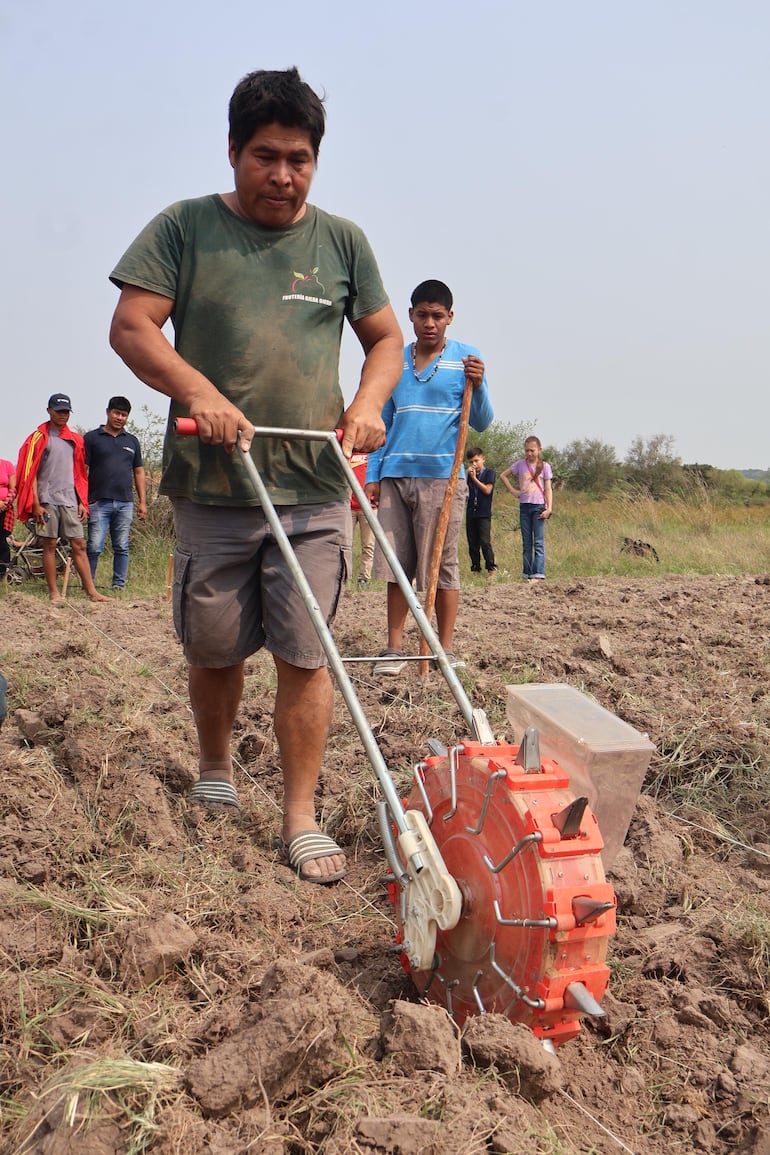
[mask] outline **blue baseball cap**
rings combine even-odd
[[[70,399],[67,395],[61,394],[54,394],[49,399],[47,408],[57,412],[66,411],[71,411],[72,407]]]

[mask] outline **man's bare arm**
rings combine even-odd
[[[251,439],[253,427],[247,417],[221,394],[211,381],[184,360],[165,337],[162,330],[173,309],[173,300],[141,288],[127,285],[123,287],[113,318],[110,333],[110,345],[136,376],[150,387],[185,406],[197,422],[202,440],[215,444],[223,444],[228,451],[234,447],[238,428],[244,432],[240,448],[247,449]]]
[[[147,514],[146,491],[146,476],[144,466],[136,466],[133,471],[134,480],[138,499],[136,510],[139,520],[145,520]]]
[[[342,447],[348,458],[353,451],[370,452],[385,444],[385,431],[381,416],[383,407],[400,379],[403,362],[403,337],[392,307],[388,306],[351,324],[365,352],[365,359],[357,392],[342,418],[344,433]]]

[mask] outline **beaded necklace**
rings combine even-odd
[[[415,378],[418,383],[428,383],[436,373],[439,367],[443,353],[446,348],[446,341],[445,341],[437,357],[435,365],[427,377],[421,378],[418,374],[416,367],[416,342],[413,342],[411,346],[412,372]]]

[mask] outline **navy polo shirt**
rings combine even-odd
[[[114,436],[101,426],[86,433],[84,439],[88,477],[88,502],[101,501],[133,502],[134,485],[133,471],[143,465],[138,438],[124,430]]]
[[[473,518],[492,518],[492,508],[493,490],[488,494],[483,493],[470,479],[468,483],[467,516]],[[485,485],[490,484],[494,487],[496,476],[495,471],[490,467],[485,467],[479,476],[479,480]]]

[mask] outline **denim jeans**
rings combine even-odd
[[[534,504],[524,502],[520,504],[520,523],[522,540],[523,562],[523,574],[524,578],[539,577],[545,577],[545,561],[544,534],[545,520],[540,517],[545,508],[545,504]]]
[[[113,554],[113,566],[112,587],[122,588],[126,585],[129,557],[129,534],[133,516],[133,502],[95,501],[89,504],[87,551],[92,577],[95,581],[98,560],[104,548],[107,534],[109,530]]]

